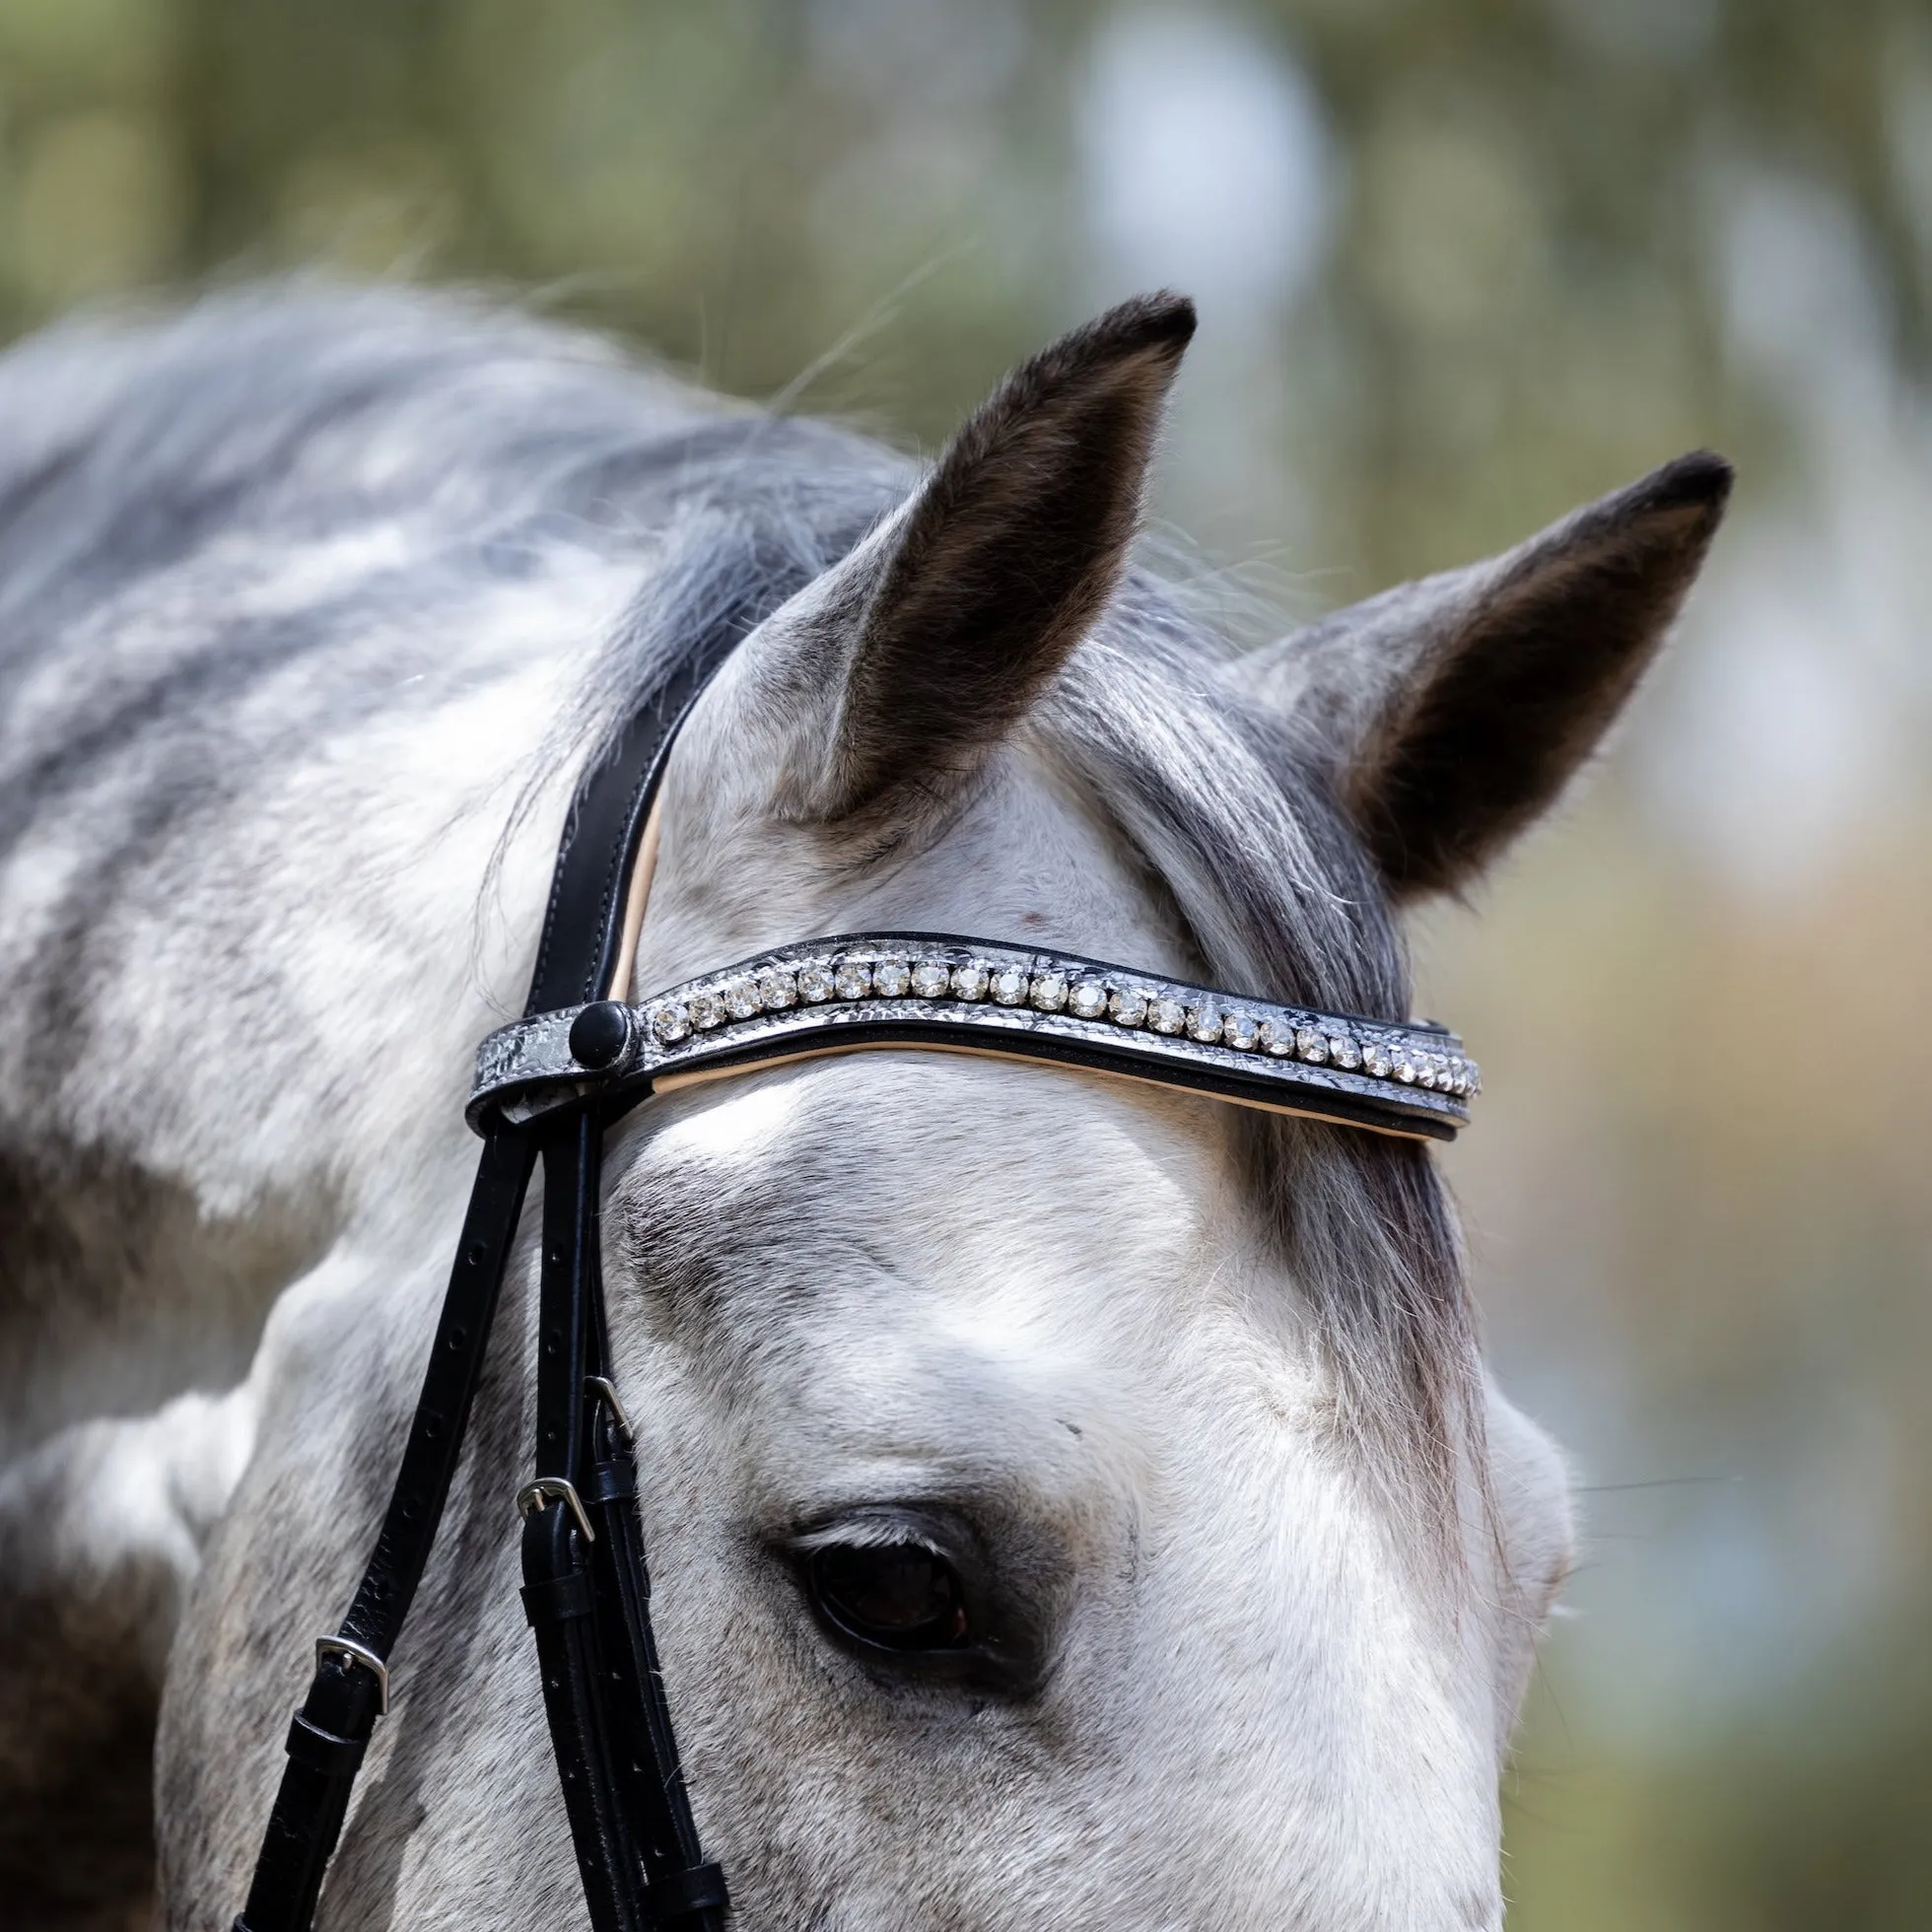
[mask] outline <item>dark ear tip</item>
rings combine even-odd
[[[1705,448],[1683,455],[1659,468],[1639,486],[1650,507],[1661,510],[1701,506],[1719,512],[1730,497],[1735,475],[1733,465],[1722,456]]]
[[[1197,328],[1198,316],[1192,298],[1163,289],[1132,299],[1101,314],[1090,326],[1093,335],[1125,355],[1147,350],[1163,350],[1176,361],[1189,344]]]

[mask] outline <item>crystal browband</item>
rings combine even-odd
[[[1241,1104],[1418,1138],[1449,1139],[1466,1121],[1481,1076],[1454,1034],[1430,1023],[1395,1024],[1250,1000],[1078,957],[950,936],[890,933],[802,941],[700,977],[632,1006],[609,1001],[527,1017],[489,1035],[480,1047],[467,1116],[478,1128],[492,1112],[522,1120],[593,1093],[627,1101],[701,1078],[825,1054],[891,1047],[952,1050],[1058,1063],[1201,1092]]]

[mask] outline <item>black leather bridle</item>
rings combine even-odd
[[[545,1705],[583,1887],[594,1932],[722,1932],[728,1900],[722,1869],[704,1858],[685,1788],[654,1643],[630,1422],[612,1378],[600,1265],[600,1164],[605,1128],[655,1090],[821,1054],[871,1048],[944,1049],[1065,1065],[1409,1138],[1453,1138],[1480,1081],[1454,1036],[1429,1024],[1397,1025],[1231,996],[1073,956],[950,935],[883,932],[791,945],[630,1005],[628,978],[649,869],[651,812],[680,721],[761,610],[740,608],[720,619],[666,674],[580,788],[566,825],[525,1016],[483,1042],[468,1113],[484,1146],[422,1390],[375,1552],[338,1631],[317,1641],[314,1676],[287,1736],[287,1760],[238,1932],[308,1932],[375,1722],[388,1709],[388,1661],[421,1579],[454,1473],[527,1183],[539,1157],[544,1171],[534,1475],[521,1490],[523,1606],[535,1635]]]

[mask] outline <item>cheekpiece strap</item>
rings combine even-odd
[[[377,1548],[338,1634],[320,1639],[310,1692],[289,1733],[288,1755],[238,1932],[309,1932],[368,1741],[389,1705],[389,1658],[429,1557],[456,1464],[527,1182],[540,1149],[547,1169],[546,1242],[541,1320],[562,1338],[538,1358],[540,1435],[523,1538],[526,1596],[578,1868],[595,1932],[643,1932],[671,1913],[692,1932],[722,1932],[726,1896],[721,1873],[701,1856],[649,1631],[634,1480],[602,1474],[600,1422],[582,1388],[607,1379],[601,1283],[596,1271],[596,1201],[602,1120],[557,1111],[533,1127],[499,1120],[490,1130],[419,1402]],[[666,760],[682,719],[740,638],[809,578],[801,564],[766,583],[758,598],[719,611],[663,673],[578,788],[561,844],[526,1011],[534,1015],[613,990],[624,953],[630,896]],[[587,1469],[605,1530],[593,1543],[574,1481]]]
[[[1399,1024],[1289,1006],[1170,980],[1073,955],[947,934],[888,932],[806,940],[697,978],[634,1005],[608,1000],[526,1017],[482,1042],[467,1114],[480,1133],[496,1118],[523,1122],[593,1097],[616,1107],[692,1082],[823,1055],[887,1048],[942,1050],[1053,1063],[1193,1091],[1235,1104],[1324,1120],[1406,1138],[1451,1139],[1466,1123],[1481,1073],[1455,1034],[1429,1023]]]

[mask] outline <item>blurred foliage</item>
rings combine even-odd
[[[1932,1200],[1917,1133],[1932,1052],[1917,1006],[1932,971],[1924,736],[1932,718],[1921,516],[1932,513],[1932,14],[1917,0],[1233,0],[1216,7],[1034,0],[0,0],[0,327],[19,330],[85,301],[302,266],[494,283],[634,336],[722,385],[936,440],[1005,363],[1104,301],[1170,274],[1204,296],[1204,332],[1181,392],[1161,507],[1228,563],[1336,574],[1272,587],[1312,604],[1485,551],[1687,446],[1716,443],[1745,464],[1734,576],[1775,619],[1832,571],[1838,587],[1801,652],[1908,745],[1904,777],[1767,894],[1713,862],[1662,771],[1675,729],[1714,794],[1737,795],[1736,760],[1760,740],[1745,602],[1711,590],[1675,673],[1645,702],[1611,784],[1503,875],[1478,924],[1445,912],[1421,932],[1422,983],[1492,1070],[1484,1125],[1454,1156],[1504,1369],[1581,1453],[1595,1536],[1576,1593],[1587,1615],[1553,1641],[1509,1800],[1516,1930],[1903,1928],[1932,1921],[1932,1697],[1919,1657],[1931,1573]],[[1819,781],[1773,747],[1771,800]],[[1702,712],[1696,678],[1734,661]]]
[[[550,287],[575,311],[624,327],[734,390],[777,391],[914,273],[883,356],[864,359],[858,397],[903,427],[937,436],[998,368],[1086,303],[1074,98],[1095,28],[1119,10],[1091,0],[947,5],[937,0],[0,0],[6,176],[0,187],[0,310],[24,324],[94,294],[159,280],[323,261]],[[1724,166],[1757,159],[1813,172],[1854,204],[1893,274],[1886,290],[1902,348],[1918,357],[1932,338],[1932,19],[1912,0],[1258,0],[1224,11],[1311,78],[1350,181],[1321,287],[1294,329],[1294,352],[1322,373],[1303,431],[1322,450],[1320,555],[1392,571],[1458,555],[1646,463],[1687,430],[1755,450],[1778,426],[1721,379],[1708,204]],[[1499,446],[1536,462],[1488,460]]]

